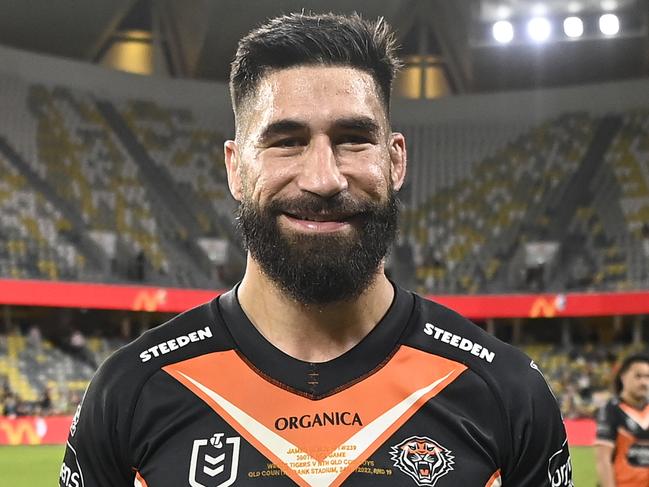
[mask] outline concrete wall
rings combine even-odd
[[[413,101],[396,99],[393,103],[392,117],[395,125],[431,124],[469,121],[480,124],[521,122],[525,125],[534,124],[568,111],[588,111],[592,113],[616,112],[642,107],[649,108],[649,78],[627,81],[562,88],[528,91],[458,96],[431,101]],[[232,117],[227,84],[219,83],[135,75],[107,69],[86,63],[36,54],[0,46],[0,72],[10,73],[27,81],[51,84],[58,84],[89,91],[99,96],[115,99],[152,99],[163,105],[193,108],[198,111],[215,110],[224,133],[232,133]]]
[[[228,134],[233,124],[227,84],[188,80],[173,79],[153,76],[144,76],[116,71],[87,63],[37,54],[6,47],[0,45],[0,71],[17,77],[29,82],[66,86],[80,90],[88,91],[98,96],[116,100],[133,99],[142,99],[153,100],[164,106],[192,108],[199,111],[212,110],[222,114],[222,123]]]
[[[450,97],[429,101],[395,101],[393,108],[393,119],[405,123],[426,123],[471,121],[478,122],[522,122],[528,125],[537,123],[555,117],[564,112],[585,111],[595,114],[625,111],[642,107],[649,110],[649,78],[642,79],[560,88],[514,92],[469,95]]]

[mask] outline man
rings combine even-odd
[[[73,425],[61,478],[79,474],[89,486],[247,486],[262,485],[315,487],[336,486],[572,486],[565,431],[553,396],[533,362],[451,311],[396,287],[384,275],[383,260],[397,230],[397,196],[407,171],[404,136],[389,129],[390,86],[398,67],[393,37],[384,21],[368,22],[354,16],[296,14],[273,19],[241,40],[232,68],[231,89],[236,122],[236,139],[224,145],[230,191],[241,204],[238,218],[249,254],[244,279],[232,291],[145,334],[106,362],[90,385]]]
[[[634,354],[625,359],[617,372],[614,384],[616,396],[598,411],[597,422],[596,459],[597,471],[600,479],[601,487],[649,487],[649,406],[648,402],[649,386],[649,354]]]

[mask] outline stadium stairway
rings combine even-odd
[[[546,221],[544,233],[540,238],[559,242],[559,251],[555,265],[547,269],[550,275],[545,276],[545,286],[549,289],[564,289],[568,276],[566,271],[569,267],[572,260],[580,253],[575,250],[575,237],[569,233],[570,224],[575,218],[580,208],[591,206],[593,199],[592,182],[600,172],[600,168],[604,165],[604,157],[608,149],[622,125],[622,119],[618,116],[610,115],[601,119],[595,129],[587,149],[580,161],[577,168],[568,181],[561,185],[561,190],[548,203],[541,213],[535,215],[529,214],[530,219],[525,221]],[[512,259],[509,266],[501,271],[509,276],[518,276],[523,275],[522,267],[523,263],[520,259]],[[521,240],[518,245],[524,245],[525,241]],[[522,253],[519,248],[518,254]]]
[[[56,193],[46,180],[40,177],[18,154],[9,144],[4,137],[0,136],[0,151],[8,161],[16,167],[27,180],[32,187],[46,197],[71,223],[73,228],[69,238],[75,240],[70,242],[79,250],[86,259],[88,267],[87,274],[92,275],[105,275],[109,267],[109,259],[103,250],[89,238],[86,226],[78,210],[63,199]]]
[[[11,334],[7,336],[7,347],[6,368],[5,372],[8,379],[10,388],[19,394],[22,399],[29,401],[36,401],[38,393],[32,386],[27,376],[24,375],[20,369],[21,361],[21,357],[27,345],[24,337],[18,334]]]
[[[207,287],[214,285],[211,270],[213,266],[206,255],[196,242],[198,237],[197,230],[201,227],[194,214],[177,191],[176,187],[168,174],[159,170],[151,159],[149,154],[130,130],[121,116],[109,101],[97,101],[96,106],[132,158],[146,177],[144,181],[161,229],[166,232],[166,240],[171,248],[169,249],[174,255],[190,273],[185,275],[194,282],[184,283],[200,287]]]
[[[549,239],[560,242],[559,251],[555,268],[558,272],[553,276],[549,276],[549,289],[565,289],[571,279],[569,270],[577,259],[583,259],[587,262],[591,263],[596,260],[596,250],[591,242],[587,240],[588,234],[570,232],[572,222],[579,217],[579,212],[593,207],[597,195],[594,190],[605,166],[604,161],[605,156],[616,135],[622,126],[622,120],[620,116],[609,115],[602,119],[596,130],[591,143],[578,168],[569,182],[562,198],[554,202],[548,209],[546,216],[551,223]]]
[[[618,116],[609,115],[603,118],[596,130],[589,147],[577,170],[573,175],[561,199],[557,201],[548,209],[552,214],[547,215],[553,223],[550,232],[550,238],[561,242],[566,236],[569,223],[574,217],[579,207],[588,206],[593,197],[590,190],[591,183],[603,162],[608,148],[622,125],[622,119]]]
[[[613,169],[609,163],[606,163],[601,165],[597,173],[591,182],[590,191],[594,195],[593,202],[593,207],[600,215],[607,235],[611,238],[628,234],[628,229],[625,216],[620,202],[622,199],[622,192]]]

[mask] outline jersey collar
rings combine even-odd
[[[237,297],[238,285],[230,291],[222,295],[215,301],[217,308],[236,344],[239,352],[249,365],[268,380],[298,393],[316,399],[326,396],[351,385],[371,374],[387,362],[398,347],[400,338],[407,326],[414,308],[414,295],[393,284],[395,291],[392,304],[384,316],[369,334],[354,347],[342,355],[328,362],[312,363],[299,360],[286,354],[271,344],[253,325],[241,307]]]

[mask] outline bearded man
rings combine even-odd
[[[60,478],[82,473],[86,485],[120,487],[139,485],[151,487],[257,485],[317,487],[342,486],[572,486],[565,432],[555,399],[533,361],[451,311],[396,286],[386,278],[382,262],[396,234],[398,211],[397,195],[407,173],[405,136],[390,129],[389,114],[391,84],[399,67],[393,35],[384,21],[368,22],[356,16],[294,14],[273,19],[241,40],[231,71],[231,89],[237,136],[225,144],[225,160],[231,193],[240,203],[238,221],[249,253],[244,278],[233,290],[150,331],[107,361],[93,380],[75,420]]]
[[[649,487],[649,355],[642,353],[628,355],[622,362],[615,376],[614,383],[615,396],[599,409],[597,416],[597,432],[595,444],[596,465],[601,487]]]

